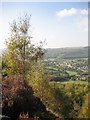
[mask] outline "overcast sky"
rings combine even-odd
[[[33,2],[35,3],[27,2],[18,2],[20,3],[15,2],[11,3],[12,2],[2,2],[2,11],[1,10],[1,5],[0,8],[0,18],[3,18],[1,19],[0,20],[0,48],[4,48],[5,46],[4,44],[5,40],[8,36],[8,34],[10,30],[9,23],[11,23],[15,18],[17,21],[18,16],[21,16],[25,14],[23,13],[27,13],[32,15],[31,18],[31,30],[33,39],[32,40],[36,42],[43,41],[45,38],[47,45],[44,47],[49,48],[57,48],[68,47],[72,47],[87,46],[88,44],[88,2],[58,2],[60,3],[56,2],[43,3],[37,2],[39,3]],[[1,14],[1,12],[2,13],[2,17]],[[3,21],[3,25],[2,23]]]

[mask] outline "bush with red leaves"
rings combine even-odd
[[[26,115],[27,111],[29,114],[29,118],[35,117],[33,116],[36,115],[40,118],[44,120],[44,118],[47,119],[45,118],[56,117],[50,113],[46,111],[46,108],[40,100],[40,99],[34,96],[33,93],[32,87],[28,86],[27,82],[25,82],[23,81],[23,77],[21,76],[11,76],[7,78],[3,81],[2,88],[2,114],[11,118],[11,120],[17,120],[15,119],[19,118],[20,113],[24,112]]]

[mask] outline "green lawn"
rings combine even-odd
[[[51,70],[57,71],[59,69],[57,68],[56,68],[49,66],[47,67],[46,68],[46,69]]]
[[[55,81],[51,82],[50,83],[51,86],[55,84],[57,84],[57,86],[60,86],[62,84],[83,84],[90,85],[90,82],[82,81],[73,81],[61,82],[53,82]]]
[[[71,84],[75,83],[76,84],[90,84],[90,83],[89,83],[86,81],[69,81],[65,82],[62,82],[62,84],[67,84],[67,83]]]
[[[48,60],[53,61],[56,59],[54,58],[48,58]]]
[[[74,75],[78,76],[77,72],[73,71],[71,71],[67,70],[66,72],[70,74],[68,75]]]

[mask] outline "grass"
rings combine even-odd
[[[76,84],[88,84],[88,82],[86,81],[68,81],[66,82],[62,82],[63,84],[67,84],[67,83],[71,84],[75,83]]]
[[[88,58],[83,58],[84,60],[88,60]]]
[[[70,77],[71,76],[73,75],[78,76],[77,72],[73,71],[66,70],[68,71],[65,72],[69,73]]]
[[[53,61],[56,59],[54,58],[48,58],[48,60]]]
[[[46,69],[51,70],[57,71],[59,69],[57,68],[56,68],[49,66],[47,67],[46,68]]]
[[[72,84],[70,85],[75,84],[81,84],[90,85],[90,83],[89,83],[86,81],[72,81],[60,82],[53,82],[55,81],[49,83],[51,84],[49,85],[54,86],[52,85],[57,84],[59,86],[65,84]]]

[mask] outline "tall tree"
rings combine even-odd
[[[18,18],[17,22],[15,19],[11,25],[11,31],[10,36],[6,42],[7,49],[6,53],[3,54],[3,67],[4,65],[3,70],[5,72],[7,72],[7,74],[18,75],[16,74],[21,75],[23,75],[23,79],[25,80],[25,74],[26,74],[25,72],[29,69],[30,65],[34,62],[38,62],[36,61],[43,56],[44,52],[44,49],[43,51],[42,46],[43,46],[42,41],[39,46],[34,46],[36,45],[32,44],[31,39],[32,38],[29,31],[30,29],[30,20],[31,16],[28,16],[26,13],[24,17],[22,17]]]

